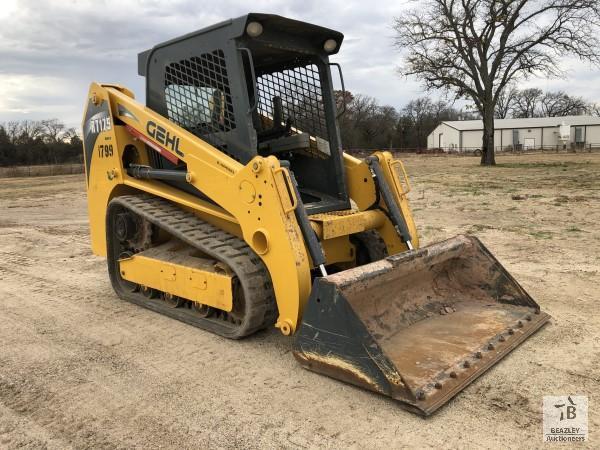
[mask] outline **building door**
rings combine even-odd
[[[535,138],[524,138],[524,146],[525,150],[530,149],[535,149]]]
[[[442,149],[443,147],[444,149],[443,133],[440,133],[438,139],[438,148]]]

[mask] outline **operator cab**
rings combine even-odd
[[[239,18],[226,21],[163,43],[139,54],[138,72],[146,78],[146,105],[201,138],[244,165],[257,155],[273,155],[288,162],[298,182],[303,201],[309,214],[350,208],[345,181],[341,144],[337,121],[337,110],[332,83],[329,55],[337,53],[343,39],[340,32],[274,15],[249,14]],[[153,151],[155,167],[172,168],[172,164]]]

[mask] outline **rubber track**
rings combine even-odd
[[[121,296],[136,303],[190,324],[229,338],[237,339],[251,334],[259,330],[273,325],[277,315],[277,309],[269,272],[263,262],[243,240],[203,221],[193,214],[183,210],[167,200],[148,195],[123,196],[113,199],[110,203],[120,205],[164,230],[176,238],[197,249],[214,259],[222,262],[236,274],[242,287],[246,304],[246,314],[240,326],[216,317],[203,318],[196,315],[192,310],[185,308],[172,308],[163,304],[160,300],[149,300],[139,293],[128,293]]]

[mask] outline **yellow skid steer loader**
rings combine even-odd
[[[375,152],[363,161],[342,152],[337,117],[345,107],[336,103],[332,82],[332,66],[343,84],[341,68],[328,57],[338,52],[344,36],[340,32],[273,15],[249,14],[167,41],[139,54],[138,71],[146,80],[146,106],[135,101],[132,92],[118,85],[92,83],[90,87],[83,127],[91,242],[94,253],[107,258],[110,279],[117,294],[123,299],[228,338],[237,339],[274,325],[285,335],[294,335],[293,352],[304,367],[398,399],[404,407],[428,416],[550,319],[482,244],[475,237],[459,236],[421,249],[407,198],[410,186],[402,164],[387,152]]]

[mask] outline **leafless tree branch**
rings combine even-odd
[[[452,93],[458,98],[471,98],[484,120],[484,135],[482,164],[494,164],[493,122],[498,103],[508,85],[516,80],[536,76],[563,76],[559,61],[563,56],[570,55],[600,66],[600,2],[596,0],[421,0],[417,8],[395,19],[396,46],[405,53],[404,63],[400,70],[402,74],[419,77],[427,90],[442,89]]]

